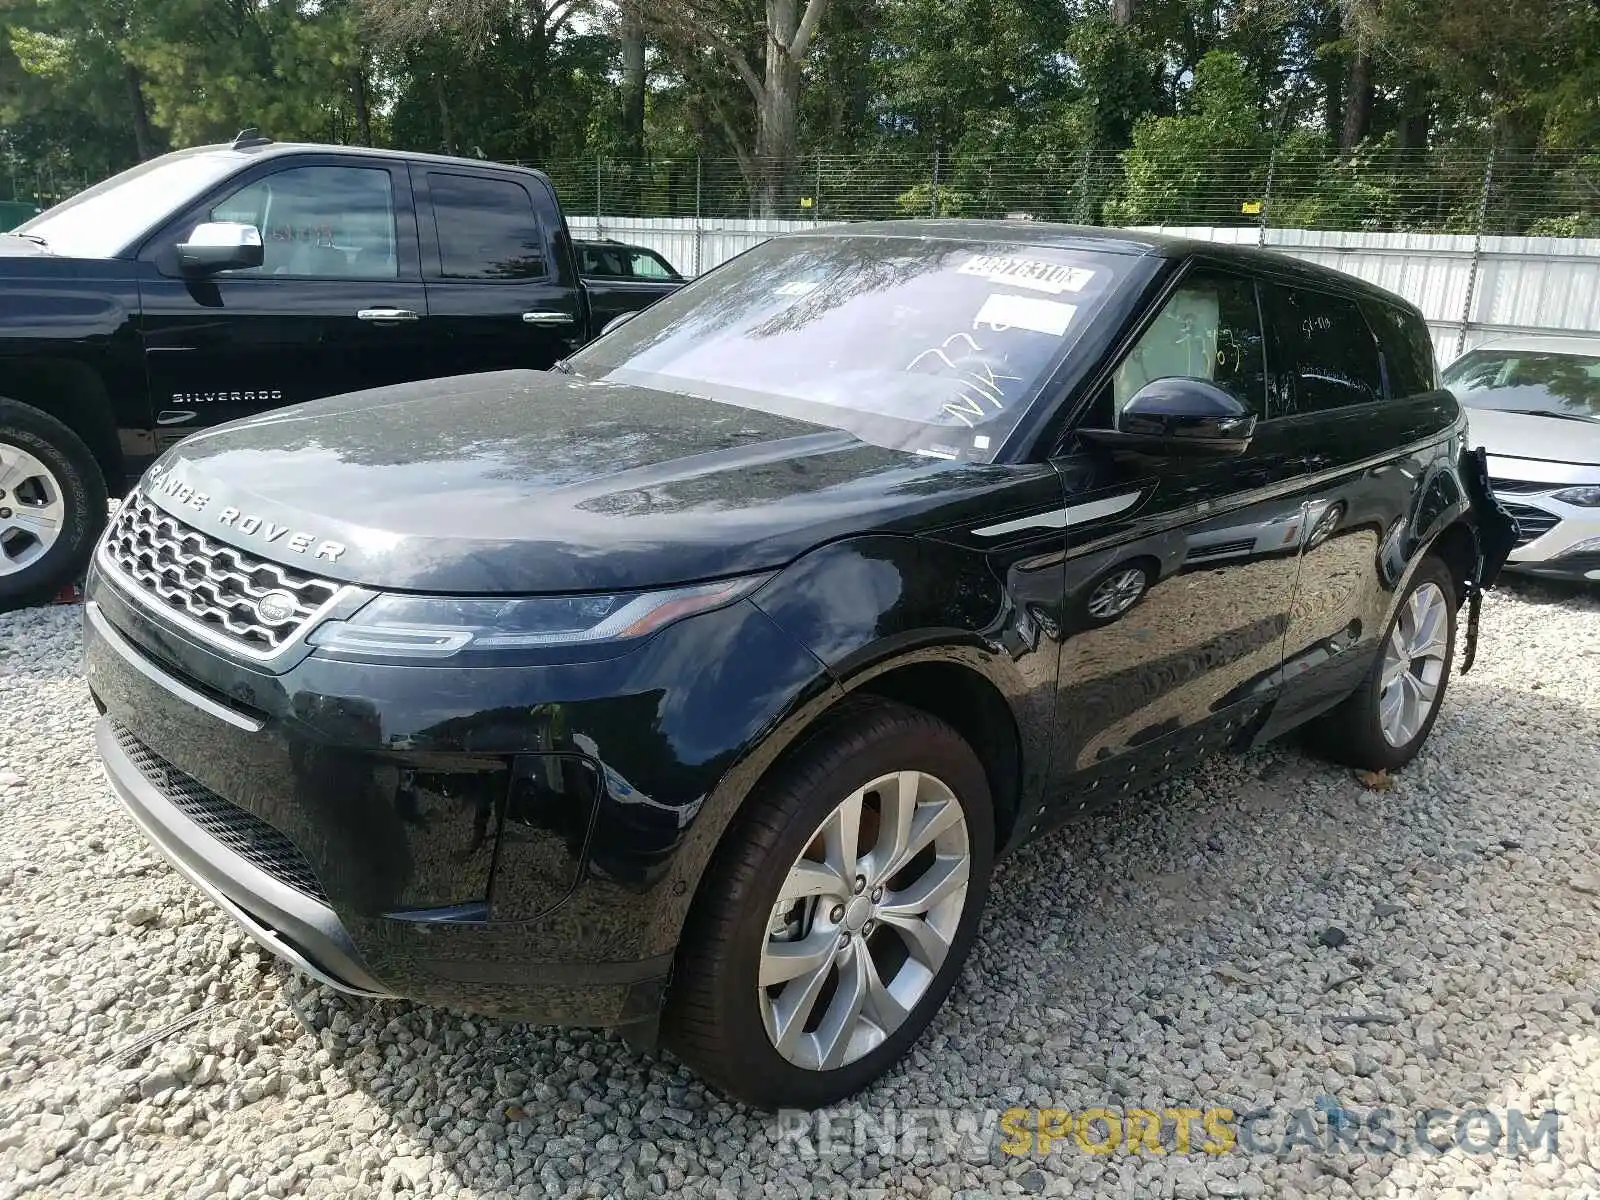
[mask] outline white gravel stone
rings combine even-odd
[[[92,711],[76,668],[81,610],[49,607],[0,616],[0,1200],[16,1196],[264,1197],[768,1197],[1211,1196],[1547,1197],[1600,1192],[1600,596],[1516,581],[1488,598],[1478,667],[1454,682],[1428,751],[1381,792],[1286,745],[1219,761],[1034,847],[1002,866],[977,947],[945,1010],[898,1070],[834,1116],[835,1142],[802,1151],[770,1115],[747,1112],[710,1094],[671,1058],[642,1059],[611,1034],[511,1026],[409,1004],[352,1002],[293,974],[264,955],[154,853],[106,791],[91,746]],[[1009,1107],[1290,1109],[1322,1104],[1360,1115],[1422,1108],[1563,1111],[1556,1155],[1339,1155],[1320,1145],[1276,1153],[1088,1155],[1074,1139],[1019,1158],[999,1151],[995,1115]],[[946,1142],[884,1134],[889,1111],[970,1124]],[[857,1142],[849,1114],[874,1118]]]

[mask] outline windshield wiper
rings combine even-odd
[[[7,231],[5,235],[32,242],[44,248],[48,248],[48,244],[45,238],[37,234],[14,231]]]

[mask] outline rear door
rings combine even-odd
[[[1449,441],[1459,408],[1450,394],[1437,390],[1430,343],[1407,325],[1404,312],[1384,310],[1382,302],[1286,279],[1271,283],[1264,292],[1277,345],[1275,386],[1282,423],[1307,463],[1310,511],[1297,600],[1286,637],[1286,695],[1276,720],[1286,725],[1339,701],[1366,676],[1386,624],[1395,589],[1401,583],[1412,534],[1420,534],[1439,512],[1460,500]]]
[[[256,412],[350,390],[421,377],[431,370],[424,335],[426,305],[409,184],[404,166],[398,162],[323,155],[268,159],[209,195],[151,239],[140,255],[141,327],[147,372],[157,423],[178,435]],[[174,247],[205,221],[235,221],[259,228],[265,252],[262,267],[187,278],[177,269]]]
[[[578,348],[584,340],[586,320],[565,228],[553,195],[538,176],[474,170],[471,166],[412,164],[413,183],[418,197],[431,338],[438,357],[437,375],[460,374],[515,368],[546,369]]]

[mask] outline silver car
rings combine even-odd
[[[1502,336],[1480,345],[1448,365],[1441,380],[1469,410],[1471,444],[1486,449],[1492,485],[1503,506],[1517,519],[1521,534],[1505,568],[1572,579],[1600,580],[1600,339]]]

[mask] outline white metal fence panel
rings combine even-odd
[[[1159,233],[1232,244],[1259,245],[1352,274],[1401,295],[1418,306],[1429,323],[1439,361],[1446,364],[1460,352],[1502,333],[1526,333],[1552,336],[1600,333],[1600,238],[1559,238],[1268,229],[1233,227],[1165,227]],[[816,221],[770,220],[569,217],[574,237],[607,237],[655,248],[687,275],[700,274],[777,234],[818,229]]]

